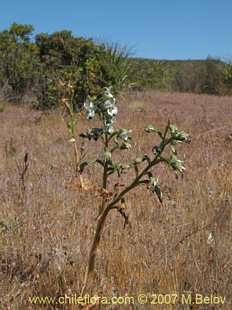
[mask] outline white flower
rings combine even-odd
[[[152,177],[150,177],[150,185],[155,188],[158,184],[158,178]]]
[[[116,116],[118,112],[118,108],[115,106],[111,108],[110,107],[107,111],[107,114],[112,117]]]
[[[124,129],[123,128],[119,134],[119,136],[122,140],[127,141],[128,141],[129,137],[129,132],[130,134],[131,130]]]
[[[113,104],[112,100],[106,100],[104,103],[104,108],[107,109],[115,107],[114,106],[114,102]]]
[[[94,105],[93,102],[87,100],[84,104],[84,108],[87,110],[91,110],[94,109]]]
[[[88,111],[86,117],[88,118],[86,119],[90,119],[94,118],[95,114],[95,111]]]
[[[113,118],[108,119],[110,118],[104,120],[104,128],[105,132],[106,132],[110,134],[114,132],[113,123]]]
[[[84,108],[86,109],[86,115],[87,119],[92,119],[95,115],[95,107],[93,103],[94,102],[88,101],[87,100],[84,104]]]
[[[103,129],[105,132],[110,134],[114,132],[113,124],[115,120],[118,113],[118,109],[116,105],[116,100],[114,96],[113,96],[111,92],[111,88],[105,88],[104,96],[102,97],[105,99],[95,102],[91,102],[91,101],[87,99],[87,100],[84,104],[85,112],[86,110],[86,115],[87,119],[91,119],[96,115],[94,114],[99,114],[104,123],[104,127]],[[125,136],[125,140],[127,140],[126,138]]]
[[[114,97],[111,92],[111,88],[105,88],[105,93],[104,93],[106,97],[110,98],[114,98]]]
[[[111,125],[113,124],[109,124],[109,123],[105,125],[105,131],[110,134],[112,134],[114,130],[113,126]]]

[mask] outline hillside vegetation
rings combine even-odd
[[[209,58],[205,60],[197,61],[192,60],[186,61],[163,61],[134,58],[130,57],[126,49],[116,44],[109,45],[101,43],[97,43],[92,40],[74,36],[71,31],[67,30],[58,31],[51,34],[41,33],[33,36],[33,25],[23,25],[14,23],[7,29],[0,32],[0,96],[13,102],[29,102],[40,108],[49,108],[57,106],[63,95],[59,88],[59,82],[71,81],[75,88],[75,98],[77,107],[83,103],[88,95],[98,97],[104,87],[112,86],[115,94],[125,87],[139,90],[152,89],[222,95],[230,93],[232,84],[232,65]]]

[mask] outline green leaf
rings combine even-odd
[[[160,135],[161,135],[161,130],[158,128],[152,125],[148,125],[145,129],[145,132],[150,133],[154,133],[152,132],[157,133]]]
[[[162,202],[162,193],[158,183],[158,179],[152,176],[151,172],[150,174],[149,183],[149,187],[152,193],[155,193],[158,198],[160,202],[161,204]]]
[[[189,135],[183,131],[178,131],[177,127],[175,126],[177,125],[171,124],[170,123],[169,127],[171,134],[171,135],[174,140],[173,142],[180,142],[178,143],[184,142],[188,143],[190,142]],[[176,143],[172,143],[174,144]]]
[[[172,154],[168,161],[168,163],[172,168],[173,170],[178,171],[182,173],[185,169],[184,164],[183,166],[183,161],[179,160],[176,156],[177,155]]]
[[[121,151],[122,150],[129,149],[131,148],[131,144],[126,142],[123,142],[120,146]]]

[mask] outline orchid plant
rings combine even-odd
[[[90,140],[101,141],[103,151],[101,156],[88,162],[85,158],[78,163],[82,189],[89,191],[90,187],[84,185],[82,175],[85,168],[91,164],[98,164],[102,169],[102,183],[100,187],[93,187],[101,196],[101,202],[98,213],[95,235],[89,253],[82,293],[83,295],[90,275],[94,271],[95,259],[97,251],[106,219],[110,211],[115,210],[120,213],[124,220],[124,226],[129,223],[126,207],[126,197],[129,192],[140,186],[144,186],[149,190],[156,195],[160,203],[162,203],[162,193],[158,179],[154,172],[154,167],[162,163],[166,164],[170,168],[176,173],[183,173],[185,169],[183,161],[177,158],[176,146],[181,143],[190,143],[189,137],[185,132],[181,131],[169,121],[163,131],[151,124],[144,129],[147,134],[159,135],[159,144],[152,146],[150,154],[145,154],[140,157],[135,158],[127,163],[116,162],[114,158],[114,154],[116,150],[129,150],[132,146],[131,130],[123,128],[116,128],[115,124],[118,113],[118,108],[116,104],[116,99],[111,88],[105,88],[101,96],[97,98],[88,98],[83,105],[85,116],[88,120],[98,117],[102,126],[95,128],[91,128],[80,134],[80,138]],[[127,174],[131,170],[134,172],[131,176],[131,180],[126,184],[109,182],[112,175],[116,174],[120,178],[123,174]]]

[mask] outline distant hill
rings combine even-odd
[[[130,62],[132,67],[131,81],[136,89],[146,88],[157,89],[164,89],[180,91],[186,91],[204,93],[217,93],[220,91],[215,87],[222,83],[222,73],[225,63],[219,59],[214,59],[210,58],[199,60],[192,59],[184,60],[163,60],[140,58],[130,58]]]

